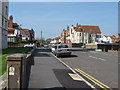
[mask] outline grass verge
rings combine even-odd
[[[12,54],[20,53],[24,54],[28,54],[33,48],[29,47],[10,47],[6,49],[2,49],[2,55],[0,55],[1,58],[2,56],[2,60],[0,60],[0,70],[3,70],[1,71],[0,72],[0,76],[6,72],[6,66],[7,68],[6,60],[6,56],[8,56]]]

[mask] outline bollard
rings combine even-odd
[[[14,54],[6,57],[7,63],[7,71],[8,85],[7,86],[8,90],[11,89],[17,89],[26,88],[26,55],[22,54]]]

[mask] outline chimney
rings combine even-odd
[[[67,26],[67,30],[69,30],[69,26]]]
[[[12,14],[9,18],[8,25],[9,28],[13,28],[13,18]]]

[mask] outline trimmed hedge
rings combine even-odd
[[[12,42],[8,42],[8,44],[13,44],[26,43],[36,43],[37,40],[26,40],[28,41],[25,40],[23,41]]]

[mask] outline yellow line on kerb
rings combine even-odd
[[[90,80],[94,83],[97,84],[97,85],[105,90],[110,89],[111,90],[113,90],[111,88],[99,81],[86,73],[80,69],[75,69],[76,71],[80,73],[84,76]],[[106,88],[107,88],[108,89],[106,89]]]

